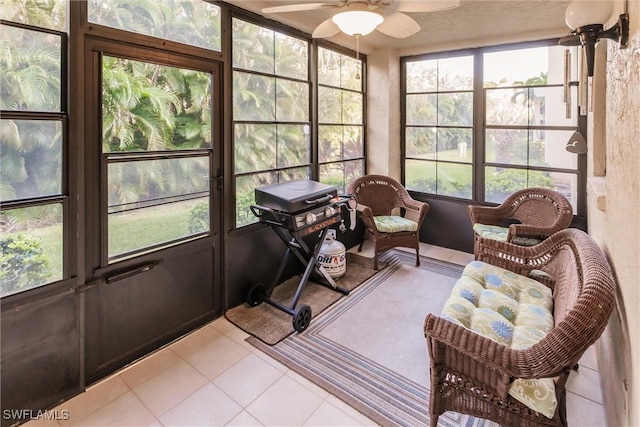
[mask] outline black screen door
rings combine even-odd
[[[100,238],[87,238],[87,276],[92,278],[85,287],[85,374],[89,383],[219,314],[221,305],[220,290],[220,195],[216,177],[221,176],[220,155],[220,63],[98,40],[89,40],[88,53],[93,59],[88,66],[87,105],[94,106],[86,129],[87,141],[87,229]]]

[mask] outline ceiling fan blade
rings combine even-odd
[[[312,38],[324,38],[333,36],[340,32],[339,27],[333,22],[331,18],[329,18],[316,27],[312,34]]]
[[[433,12],[457,8],[460,4],[460,0],[398,0],[397,2],[398,6],[396,10],[400,12]]]
[[[337,4],[329,3],[302,3],[300,4],[293,4],[263,8],[262,11],[264,13],[274,13],[295,12],[313,10],[317,10],[339,6]]]
[[[420,26],[414,19],[403,13],[399,12],[395,12],[387,16],[386,15],[384,22],[376,27],[377,30],[387,35],[397,38],[406,38],[420,31]]]

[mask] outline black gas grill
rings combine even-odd
[[[251,206],[251,210],[261,223],[270,225],[288,248],[278,270],[276,277],[268,288],[260,283],[253,285],[250,289],[247,302],[253,307],[265,302],[293,316],[293,328],[300,333],[308,327],[312,316],[311,309],[307,304],[296,307],[303,289],[313,272],[320,278],[318,282],[346,295],[349,291],[338,286],[317,260],[318,253],[330,226],[342,222],[342,210],[353,197],[347,196],[339,196],[335,187],[310,180],[296,180],[260,187],[255,190],[256,204]],[[272,292],[279,283],[284,270],[291,255],[293,255],[306,267],[290,306],[286,306],[270,299]],[[311,248],[305,241],[314,238],[316,239]]]
[[[255,197],[257,206],[254,212],[262,222],[286,228],[299,236],[304,236],[323,229],[341,221],[341,213],[340,208],[341,200],[337,195],[337,188],[311,180],[296,180],[287,182],[265,186],[255,190]]]

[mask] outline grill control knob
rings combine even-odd
[[[326,218],[328,218],[334,215],[335,214],[335,210],[333,207],[329,206],[327,208],[326,206],[324,213]]]
[[[315,222],[317,218],[315,214],[311,212],[310,212],[306,214],[305,220],[308,225],[309,225]]]

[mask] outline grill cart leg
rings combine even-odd
[[[291,315],[294,331],[301,332],[307,329],[312,318],[311,308],[306,304],[296,308],[303,291],[312,273],[317,271],[322,279],[319,283],[345,295],[349,295],[349,290],[338,286],[317,259],[321,245],[328,231],[327,227],[323,229],[313,251],[308,247],[302,239],[288,238],[280,228],[273,227],[276,233],[288,247],[282,260],[275,278],[268,290],[263,283],[254,284],[248,292],[247,303],[253,307],[265,302]],[[289,258],[293,254],[306,267],[291,302],[290,306],[284,305],[270,298],[273,291],[279,283]]]
[[[253,307],[265,302],[292,316],[292,323],[295,331],[301,332],[307,329],[312,318],[312,309],[306,304],[296,308],[302,293],[312,273],[316,272],[320,279],[318,283],[345,295],[349,295],[349,290],[338,286],[318,260],[318,256],[325,238],[329,230],[326,226],[320,231],[319,237],[312,250],[298,233],[289,229],[274,219],[265,219],[261,212],[272,212],[258,206],[252,206],[252,210],[257,217],[261,218],[262,222],[269,224],[286,246],[287,249],[278,269],[276,276],[270,286],[266,288],[264,284],[258,283],[251,287],[247,296],[247,303]],[[281,277],[292,254],[306,267],[289,306],[280,303],[271,299],[271,295],[276,286],[280,283]]]

